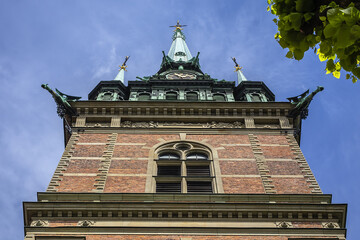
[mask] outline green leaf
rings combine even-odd
[[[320,11],[319,9],[320,13],[324,11],[324,10],[328,8],[328,5],[324,5],[320,6]]]
[[[299,12],[309,12],[313,10],[315,6],[314,5],[314,1],[312,0],[298,0],[294,1],[296,2],[296,11]]]
[[[271,0],[267,0],[267,3],[270,5],[271,4]]]
[[[275,17],[272,21],[273,21],[276,25],[278,21]]]
[[[352,78],[352,82],[355,83],[357,82],[357,79],[354,75]]]
[[[312,19],[312,18],[314,15],[314,13],[313,13],[308,12],[304,14],[304,18],[306,22],[307,22]]]
[[[338,29],[339,28],[332,26],[334,25],[328,24],[324,29],[323,33],[324,33],[325,38],[330,38],[332,37],[337,33]]]
[[[353,25],[350,30],[350,32],[355,38],[359,39],[360,37],[360,26],[358,25]]]
[[[318,49],[317,53],[319,56],[319,60],[322,62],[326,60],[327,60],[327,59],[324,54],[320,52],[320,49]]]
[[[349,46],[353,44],[354,40],[353,40],[350,32],[350,28],[348,25],[344,24],[339,28],[337,36],[337,42],[336,42],[339,48],[344,48]]]
[[[300,50],[296,49],[294,52],[294,58],[297,60],[301,60],[303,58],[304,54],[304,52]]]
[[[332,59],[329,59],[326,64],[326,69],[331,72],[334,72],[336,70],[334,62]]]
[[[320,16],[319,19],[322,21],[326,21],[328,19],[324,16]]]
[[[351,75],[350,74],[346,74],[346,79],[350,79]]]
[[[360,14],[359,10],[353,7],[348,7],[348,8],[340,10],[343,14],[343,17],[347,24],[351,26],[352,25],[356,24],[356,22],[360,20]]]
[[[270,11],[270,7],[268,5],[267,7],[267,11]]]
[[[340,72],[339,71],[336,71],[332,72],[332,73],[334,77],[339,79],[340,77]]]
[[[288,51],[288,53],[286,55],[287,58],[293,58],[293,53],[290,51]]]
[[[337,8],[332,8],[327,11],[327,18],[330,24],[334,26],[335,27],[340,27],[343,21],[342,15],[339,9]]]
[[[319,51],[324,54],[326,54],[331,50],[331,46],[329,42],[327,41],[322,41],[319,46],[320,46]]]
[[[357,67],[352,70],[354,71],[352,71],[355,76],[355,77],[360,78],[360,67]]]
[[[289,21],[291,22],[291,26],[296,30],[300,30],[301,23],[302,21],[301,22],[303,15],[304,14],[298,13],[292,13],[288,15],[289,17]]]

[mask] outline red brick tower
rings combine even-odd
[[[203,73],[200,68],[198,55],[193,58],[186,45],[184,35],[178,22],[173,38],[173,43],[168,55],[164,55],[160,70],[150,77],[124,84],[125,61],[114,81],[101,81],[89,95],[89,100],[83,101],[43,86],[52,94],[58,106],[58,113],[64,120],[66,148],[46,192],[38,193],[38,202],[24,202],[25,239],[54,240],[152,239],[173,240],[224,239],[259,240],[345,239],[346,204],[331,204],[331,196],[322,193],[299,147],[301,119],[306,117],[308,106],[312,98],[321,88],[309,95],[305,93],[286,102],[276,102],[274,95],[263,82],[247,81],[237,64],[238,83],[218,81]]]

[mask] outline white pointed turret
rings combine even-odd
[[[168,53],[168,57],[175,61],[189,61],[192,57],[190,50],[189,50],[185,41],[185,36],[182,32],[182,27],[187,26],[185,25],[180,25],[178,20],[177,25],[173,26],[169,26],[171,27],[175,27],[175,32],[173,36],[173,40],[172,44]]]
[[[243,81],[248,81],[244,74],[242,73],[241,69],[243,68],[239,66],[236,61],[235,57],[233,57],[232,60],[234,61],[235,65],[235,72],[237,72],[237,84],[239,84]]]
[[[120,69],[118,74],[117,75],[114,80],[117,81],[122,81],[120,82],[124,83],[124,79],[125,71],[127,71],[126,68],[127,68],[126,63],[129,58],[129,56],[126,56],[124,63],[121,65],[119,65]]]

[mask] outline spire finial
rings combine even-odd
[[[188,26],[186,25],[182,25],[178,22],[180,21],[178,20],[176,25],[172,26],[168,26],[170,27],[174,27],[176,29],[174,31],[178,30],[182,30],[182,27]]]
[[[124,83],[124,75],[126,70],[127,72],[126,67],[127,69],[126,63],[129,58],[129,56],[127,56],[126,55],[125,60],[122,65],[119,65],[120,69],[119,68],[119,73],[117,75],[114,80],[118,81],[122,81],[120,82]]]
[[[124,63],[121,65],[118,66],[120,67],[119,71],[123,70],[127,71],[126,68],[127,68],[126,63],[129,58],[129,56],[126,56],[125,59]]]
[[[234,69],[235,67],[235,72],[240,71],[241,71],[242,67],[240,67],[236,61],[236,58],[234,57],[232,57],[233,62],[234,61],[235,65]]]
[[[234,61],[235,65],[235,72],[237,72],[237,84],[239,84],[243,81],[247,81],[246,77],[244,75],[241,70],[243,68],[239,66],[237,62],[235,57],[230,58]]]

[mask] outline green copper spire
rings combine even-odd
[[[234,57],[231,59],[234,61],[235,65],[235,72],[237,72],[237,84],[239,84],[243,81],[248,81],[244,74],[243,74],[241,70],[243,68],[241,67],[240,67],[236,61],[236,58]]]
[[[120,69],[118,74],[117,75],[114,80],[118,81],[122,81],[120,82],[124,83],[124,75],[126,70],[127,72],[126,67],[127,69],[126,63],[129,58],[129,56],[126,56],[125,59],[124,63],[120,66],[119,64]]]
[[[173,26],[169,26],[171,27],[175,27],[172,44],[168,53],[168,57],[169,57],[174,61],[178,62],[179,61],[187,62],[188,61],[192,58],[192,56],[189,50],[185,41],[185,36],[182,32],[182,27],[187,26],[185,25],[180,25],[178,20],[177,24]]]

